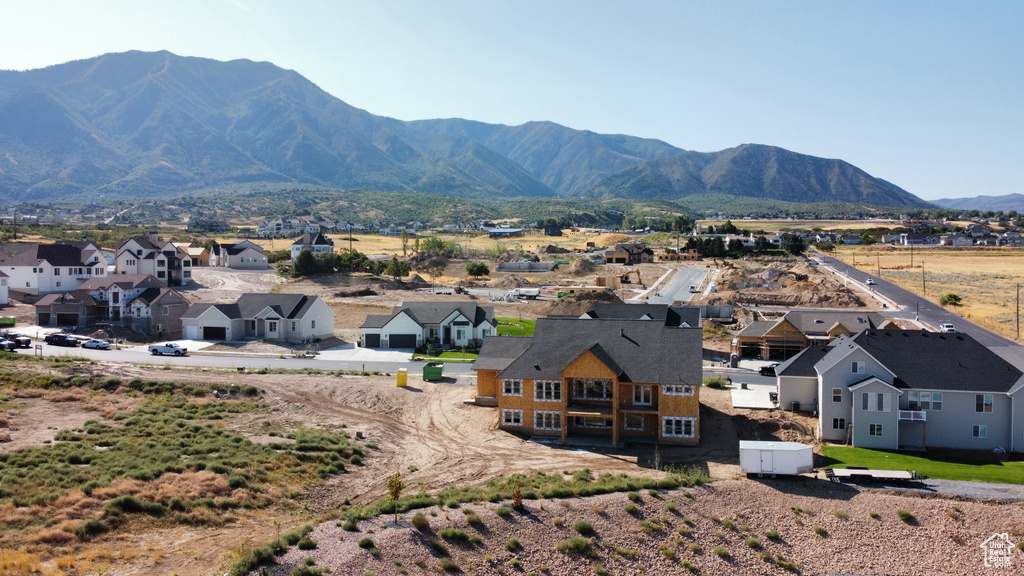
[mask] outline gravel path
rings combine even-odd
[[[874,483],[863,488],[868,490],[875,489],[888,489],[900,492],[919,494],[936,494],[967,499],[986,500],[993,500],[1003,502],[1017,502],[1024,501],[1024,485],[1012,484],[979,482],[929,479],[917,482],[907,483]]]

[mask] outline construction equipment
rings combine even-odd
[[[636,283],[639,284],[642,288],[646,288],[637,269],[635,269],[625,273],[620,276],[620,281],[623,283],[631,283],[630,276],[636,274]]]

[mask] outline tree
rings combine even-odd
[[[940,297],[940,305],[945,307],[954,306],[960,306],[962,302],[962,298],[960,295],[953,293],[949,293]]]
[[[485,263],[481,262],[468,262],[466,265],[467,274],[474,277],[486,276],[490,273],[489,268]]]
[[[403,228],[400,235],[403,253],[403,257],[407,256],[407,251],[409,240],[409,235],[407,229]]]
[[[800,255],[806,250],[806,246],[802,238],[798,235],[792,234],[784,237],[784,241],[783,248],[791,254],[794,255]]]
[[[728,220],[722,225],[721,229],[722,233],[727,234],[733,234],[737,233],[737,227],[730,221],[732,220]]]
[[[400,471],[396,469],[396,473],[388,478],[387,485],[387,500],[393,503],[393,508],[395,516],[395,523],[397,524],[398,501],[405,486],[404,482],[402,481]]]
[[[397,257],[393,257],[392,261],[388,261],[383,270],[384,274],[389,275],[397,282],[402,277],[408,275],[411,271],[411,266],[406,262],[397,260]]]
[[[624,230],[630,230],[634,228],[634,222],[633,218],[627,215],[623,217],[622,228]]]
[[[302,277],[314,273],[316,263],[312,252],[308,249],[303,249],[296,257],[292,265],[292,275],[296,277]]]

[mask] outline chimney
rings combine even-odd
[[[624,329],[622,328],[620,328],[620,337],[625,337],[624,333]]]
[[[149,234],[149,241],[155,245],[158,241],[158,235],[156,231],[150,231]]]

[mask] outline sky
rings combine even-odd
[[[686,150],[716,151],[746,143],[774,145],[807,155],[843,159],[924,199],[1024,193],[1024,2],[1009,0],[977,2],[863,0],[858,2],[733,0],[697,2],[682,0],[628,2],[599,0],[433,1],[349,0],[0,0],[0,69],[26,70],[114,52],[167,50],[182,56],[267,61],[299,73],[339,99],[377,115],[407,120],[456,117],[510,126],[543,119],[577,129],[659,139]]]

